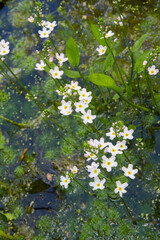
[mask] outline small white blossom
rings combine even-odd
[[[67,85],[72,89],[74,90],[78,90],[78,92],[81,88],[78,84],[78,82],[76,81],[71,81],[71,83]]]
[[[43,60],[40,60],[40,64],[38,63],[36,64],[36,68],[34,69],[41,71],[43,71],[45,66],[46,66],[46,65]]]
[[[63,188],[68,188],[68,184],[70,183],[70,179],[68,175],[64,176],[66,177],[62,176],[60,178],[60,185],[63,186],[65,187]]]
[[[79,100],[81,100],[85,101],[85,99],[89,97],[91,95],[91,91],[87,92],[85,88],[82,89],[78,91],[79,95]]]
[[[62,74],[63,76],[63,71],[60,71],[58,67],[56,65],[53,71],[53,69],[52,69],[49,71],[53,78],[55,79],[58,78],[56,79],[61,79]]]
[[[94,182],[90,182],[89,185],[93,187],[93,190],[101,189],[102,191],[105,187],[104,186],[104,184],[106,181],[104,178],[102,181],[97,177],[95,177],[94,180]]]
[[[92,115],[91,112],[91,110],[88,110],[86,113],[85,111],[81,117],[82,118],[84,123],[87,124],[88,123],[92,123],[93,121],[96,117],[96,115]]]
[[[124,140],[120,142],[120,141],[117,142],[117,146],[119,146],[119,148],[121,151],[127,149],[128,147],[126,145],[126,141]]]
[[[156,75],[159,71],[160,70],[156,69],[155,65],[150,66],[152,67],[148,67],[148,71],[150,75]]]
[[[107,152],[113,154],[111,155],[116,156],[118,154],[122,154],[122,153],[119,149],[119,145],[115,144],[117,145],[113,145],[112,143],[108,143],[108,147],[105,148],[104,152],[107,153]]]
[[[28,19],[28,21],[32,23],[33,21],[34,23],[34,19],[31,15]]]
[[[114,35],[114,34],[111,30],[109,31],[107,32],[109,33],[105,33],[105,38],[106,38],[110,37]]]
[[[102,167],[107,169],[107,170],[109,173],[112,169],[112,167],[116,167],[117,166],[117,162],[115,162],[115,156],[111,156],[110,158],[105,157],[107,156],[102,156],[103,162],[101,165]]]
[[[113,191],[116,193],[120,192],[119,193],[120,197],[122,197],[122,194],[128,192],[124,189],[128,186],[128,183],[126,182],[122,184],[120,181],[116,181],[116,184],[117,188]]]
[[[147,63],[146,59],[144,62],[143,60],[143,65],[144,67]]]
[[[98,144],[99,149],[101,150],[105,147],[108,146],[108,142],[106,143],[104,142],[104,138],[100,138],[100,140]]]
[[[74,167],[70,169],[73,174],[74,172],[74,174],[78,172],[78,168],[76,166],[72,166]]]
[[[66,115],[70,115],[72,113],[71,102],[72,101],[65,102],[63,99],[61,103],[63,104],[57,108],[59,109],[61,114]]]
[[[118,135],[123,137],[123,139],[130,139],[130,140],[134,138],[132,135],[134,131],[133,129],[128,130],[128,127],[125,126],[123,132],[122,132]]]
[[[75,102],[74,104],[76,108],[75,111],[78,112],[84,113],[86,108],[88,107],[88,104],[84,103],[86,102],[80,101],[79,102]]]
[[[65,53],[58,54],[57,52],[56,54],[56,58],[59,62],[59,65],[62,66],[64,61],[65,62],[69,59],[66,57],[65,59],[64,54]]]
[[[116,133],[114,129],[113,128],[112,126],[110,129],[110,132],[105,134],[107,135],[105,136],[107,136],[111,139],[109,140],[113,140],[116,136]]]
[[[138,169],[133,169],[133,165],[131,163],[130,165],[129,163],[128,168],[124,167],[122,167],[123,172],[124,170],[124,175],[131,178],[132,179],[136,178],[135,177],[134,175],[138,172]]]
[[[98,48],[95,49],[99,52],[99,56],[100,55],[106,54],[105,53],[107,49],[107,47],[105,45],[104,48],[101,44]]]
[[[0,49],[2,47],[3,48],[7,48],[8,47],[9,49],[9,42],[7,41],[6,43],[4,39],[3,38],[0,42]]]
[[[90,172],[89,176],[90,178],[95,177],[97,177],[100,172],[100,169],[98,169],[99,164],[94,162],[92,162],[91,166],[89,165],[85,166],[87,167],[87,171]]]
[[[10,51],[8,46],[4,47],[0,46],[0,55],[2,56],[7,55]]]
[[[46,27],[43,27],[42,32],[40,29],[38,32],[41,38],[48,38],[50,33],[51,33],[51,31],[46,29]]]
[[[87,151],[86,150],[84,155],[87,159],[87,161],[91,160],[91,159],[95,161],[95,160],[99,159],[98,158],[96,154],[99,152],[96,150],[95,149],[95,153]]]
[[[46,27],[47,28],[48,28],[52,31],[53,30],[56,25],[57,27],[56,21],[51,22],[47,21],[45,25]]]

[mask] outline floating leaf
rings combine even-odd
[[[99,44],[100,45],[105,46],[106,44],[105,40],[101,34],[99,30],[99,27],[97,25],[93,24],[91,24],[91,29],[94,36]]]
[[[71,78],[79,78],[82,76],[78,73],[80,72],[69,70],[65,70],[64,73],[65,75]]]
[[[151,51],[147,51],[140,55],[137,60],[135,64],[135,71],[138,73],[142,72],[144,70],[143,63],[147,58],[152,51],[150,50]]]
[[[143,36],[135,42],[131,51],[132,51],[132,53],[138,50],[146,39],[148,35],[149,34],[143,34],[145,35],[141,35]]]
[[[103,68],[104,72],[108,71],[113,65],[114,63],[114,59],[111,53],[109,54],[108,55],[105,60],[104,63]]]
[[[89,78],[90,81],[99,86],[103,86],[109,88],[110,88],[119,93],[121,92],[121,88],[117,86],[115,82],[111,77],[104,74],[96,73],[94,73],[90,75]]]
[[[79,65],[80,59],[79,49],[78,48],[74,39],[72,38],[70,38],[67,43],[66,46],[66,55],[68,58],[70,64],[75,67]]]

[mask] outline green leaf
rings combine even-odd
[[[103,37],[100,33],[99,28],[97,25],[93,24],[91,24],[91,29],[93,34],[97,41],[99,45],[105,46],[106,44],[105,40],[106,39],[102,38]]]
[[[114,62],[114,59],[111,53],[109,54],[108,55],[105,60],[103,65],[103,69],[105,73],[107,71],[113,66]]]
[[[110,88],[119,93],[121,92],[121,88],[117,86],[115,82],[110,76],[103,74],[98,73],[94,73],[90,75],[89,78],[90,81],[99,86],[103,86],[109,88]]]
[[[148,35],[149,34],[145,34],[141,36],[141,38],[136,41],[133,46],[131,52],[132,50],[132,53],[138,50],[146,39]]]
[[[82,76],[78,73],[80,72],[69,70],[65,70],[64,73],[65,75],[71,78],[79,78]]]
[[[150,50],[148,51],[147,51],[142,54],[138,57],[136,62],[135,65],[135,71],[138,73],[142,72],[144,70],[143,63],[152,51]]]
[[[69,62],[72,66],[76,67],[78,66],[80,61],[80,57],[79,50],[74,39],[72,38],[70,38],[67,43],[66,46],[66,55],[68,58]]]

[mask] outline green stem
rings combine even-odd
[[[86,188],[78,181],[74,178],[72,179],[79,185],[90,195],[95,195],[91,193],[86,189],[88,188]]]
[[[145,151],[142,151],[143,157],[144,155],[145,161],[146,159],[149,165],[152,169],[155,174],[155,176],[156,174],[159,180],[160,178],[160,173],[158,173],[152,165],[150,161],[147,157],[145,153],[143,152]]]
[[[131,164],[131,162],[125,152],[124,150],[123,153],[123,154],[129,163]]]
[[[57,53],[60,54],[60,53],[54,43],[51,37],[49,37],[49,38],[53,45]]]
[[[80,75],[84,81],[89,90],[91,89],[90,86],[87,81],[84,77],[80,70],[78,66],[76,66],[77,69]]]
[[[121,197],[121,199],[126,209],[128,214],[132,221],[132,222],[134,225],[138,223],[137,222],[132,215],[124,199]]]
[[[96,85],[101,94],[102,97],[106,105],[108,104],[103,92],[102,92],[101,88],[97,85]]]

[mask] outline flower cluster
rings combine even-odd
[[[123,26],[123,21],[122,23],[123,16],[121,15],[117,17],[117,21],[115,21],[113,22],[117,25]]]
[[[41,23],[42,28],[42,32],[40,29],[38,32],[40,36],[40,38],[48,38],[50,34],[54,29],[57,25],[56,22],[56,21],[51,22],[47,21],[44,21],[44,19]]]
[[[0,55],[2,56],[6,55],[10,52],[9,47],[9,42],[5,42],[5,41],[3,38],[0,42]]]
[[[74,173],[75,175],[78,171],[78,168],[75,166],[72,167],[74,168],[70,168],[70,173],[68,173],[67,171],[66,176],[60,176],[60,184],[62,187],[63,185],[65,189],[69,187],[68,186],[71,181],[71,179],[75,178],[74,177]]]
[[[110,132],[106,132],[106,136],[110,138],[110,140],[116,140],[116,144],[114,144],[110,142],[105,142],[105,138],[100,138],[100,140],[95,139],[91,139],[87,142],[88,146],[85,150],[85,154],[84,155],[87,161],[93,160],[92,161],[91,165],[87,165],[86,167],[90,178],[94,178],[94,182],[90,182],[89,185],[93,187],[93,190],[100,189],[104,189],[104,184],[106,181],[103,177],[102,181],[100,178],[101,174],[101,170],[102,171],[106,170],[107,172],[111,172],[113,167],[117,167],[118,165],[117,161],[116,160],[116,156],[123,153],[123,151],[127,149],[126,141],[129,140],[133,139],[133,135],[134,130],[132,129],[129,130],[127,126],[121,124],[123,123],[120,122],[115,122],[117,123],[113,123],[111,129],[110,127]],[[135,175],[138,171],[137,169],[133,169],[133,165],[129,163],[128,167],[122,166],[122,172],[123,170],[125,176],[134,179]],[[121,183],[120,181],[116,181],[116,186],[115,193],[119,193],[120,197],[122,197],[122,194],[126,192],[125,188],[128,186],[128,183]]]
[[[72,112],[74,107],[77,114],[79,111],[82,115],[81,117],[83,121],[85,124],[90,123],[94,122],[93,121],[96,117],[96,115],[92,115],[91,111],[90,109],[86,111],[92,99],[91,92],[87,92],[86,88],[82,88],[79,86],[77,81],[71,81],[71,84],[66,84],[64,88],[65,89],[57,90],[57,92],[58,94],[62,96],[63,96],[63,100],[61,101],[61,106],[58,107],[58,110],[59,108],[61,114],[66,115],[70,115]],[[64,99],[68,98],[72,100],[70,101],[64,100]]]

